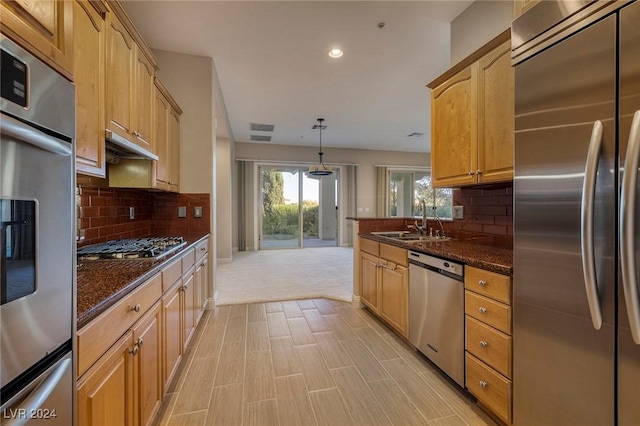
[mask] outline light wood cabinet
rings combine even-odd
[[[163,373],[164,389],[167,390],[179,367],[182,360],[183,349],[182,342],[182,309],[181,305],[182,295],[182,282],[180,277],[169,290],[165,294],[162,299],[163,323]]]
[[[79,379],[77,391],[78,419],[80,425],[107,426],[116,424],[121,425],[134,425],[134,376],[133,372],[134,354],[133,331],[128,331],[103,355],[95,365]]]
[[[1,32],[46,63],[65,77],[70,80],[74,79],[73,15],[74,11],[74,1],[68,0],[15,0],[11,1],[4,0],[0,2],[0,14],[2,18]]]
[[[141,39],[136,40],[131,34],[132,28],[131,23],[126,19],[119,3],[110,3],[114,13],[110,13],[107,18],[106,98],[106,129],[113,134],[136,144],[149,151],[154,152],[155,148],[152,140],[153,106],[153,93],[155,70],[157,62],[147,49],[141,46]]]
[[[478,402],[504,422],[510,425],[512,418],[512,318],[511,314],[512,286],[511,277],[473,267],[467,266],[465,270],[465,316],[466,384],[469,391],[480,401]]]
[[[160,159],[156,161],[133,159],[121,159],[117,165],[111,165],[109,172],[109,186],[114,187],[139,188],[157,189],[172,192],[179,192],[179,176],[180,124],[179,117],[182,111],[160,80],[156,78],[153,90],[153,139],[155,143],[155,151]]]
[[[434,186],[439,187],[461,186],[492,182],[507,181],[513,179],[514,109],[514,72],[510,64],[510,46],[509,35],[506,31],[482,49],[428,85],[432,88],[431,104],[432,122],[432,173]]]
[[[408,263],[406,250],[395,246],[379,243],[361,237],[359,241],[361,251],[359,256],[360,262],[360,291],[361,299],[364,304],[403,336],[407,337],[408,329]],[[375,255],[370,253],[378,253],[379,257]]]
[[[396,329],[402,336],[407,336],[408,316],[408,268],[389,262],[380,268],[380,310],[380,316]]]
[[[138,425],[145,426],[151,423],[160,406],[163,396],[163,373],[162,369],[163,363],[162,340],[162,314],[161,303],[157,302],[132,330],[133,334],[134,344],[138,349],[135,359],[134,367],[136,407],[136,417]]]
[[[206,294],[196,285],[208,282],[207,264],[209,255],[206,251],[197,257],[194,249],[189,249],[136,289],[78,331],[78,378],[77,390],[79,425],[148,425],[152,423],[159,409],[161,402],[178,370],[187,346],[201,318],[204,304],[199,298]],[[200,270],[196,283],[195,264],[197,258]]]
[[[208,270],[208,253],[206,253],[196,261],[196,268],[194,273],[195,289],[196,322],[199,322],[206,307],[207,299],[209,277]]]
[[[106,174],[105,155],[105,139],[104,128],[105,116],[104,107],[105,85],[105,73],[106,26],[105,17],[107,10],[103,3],[85,0],[74,0],[73,28],[75,33],[74,42],[74,62],[76,109],[76,169],[78,173],[104,178]]]

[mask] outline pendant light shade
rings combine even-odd
[[[319,155],[319,161],[317,165],[313,165],[309,167],[309,174],[316,176],[324,176],[331,175],[333,172],[331,166],[327,166],[323,163],[322,140],[322,129],[327,127],[323,125],[324,119],[322,118],[317,118],[318,124],[314,125],[312,129],[319,129],[320,133]]]

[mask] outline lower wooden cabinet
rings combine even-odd
[[[78,333],[78,373],[77,392],[79,424],[84,426],[95,425],[124,425],[145,426],[152,423],[158,411],[163,398],[180,366],[187,346],[201,318],[206,301],[206,289],[208,285],[208,255],[206,251],[197,260],[193,249],[187,251],[157,274],[81,329]]]
[[[388,262],[387,264],[382,266],[380,270],[380,310],[379,308],[380,316],[396,329],[402,335],[406,337],[408,332],[408,268]]]
[[[361,238],[360,269],[360,293],[362,302],[403,336],[407,338],[408,328],[408,271],[407,250]],[[379,257],[373,254],[379,253]]]
[[[82,376],[78,383],[77,397],[78,413],[78,424],[83,425],[106,426],[113,425],[134,425],[134,377],[133,370],[134,354],[133,331],[128,331]]]
[[[163,329],[161,304],[159,300],[132,330],[134,342],[134,353],[137,347],[137,354],[134,354],[134,380],[136,417],[138,425],[145,426],[151,423],[160,406],[164,394],[163,389],[163,353],[162,349]]]

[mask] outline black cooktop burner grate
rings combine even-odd
[[[125,259],[123,260],[140,259],[158,259],[173,253],[182,247],[187,244],[182,237],[148,237],[144,238],[120,239],[78,248],[77,253],[78,260]]]

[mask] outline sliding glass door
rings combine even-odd
[[[337,210],[336,197],[337,179],[336,174],[319,178],[308,175],[303,167],[293,167],[264,166],[260,168],[261,188],[261,220],[260,249],[336,246],[337,228]]]

